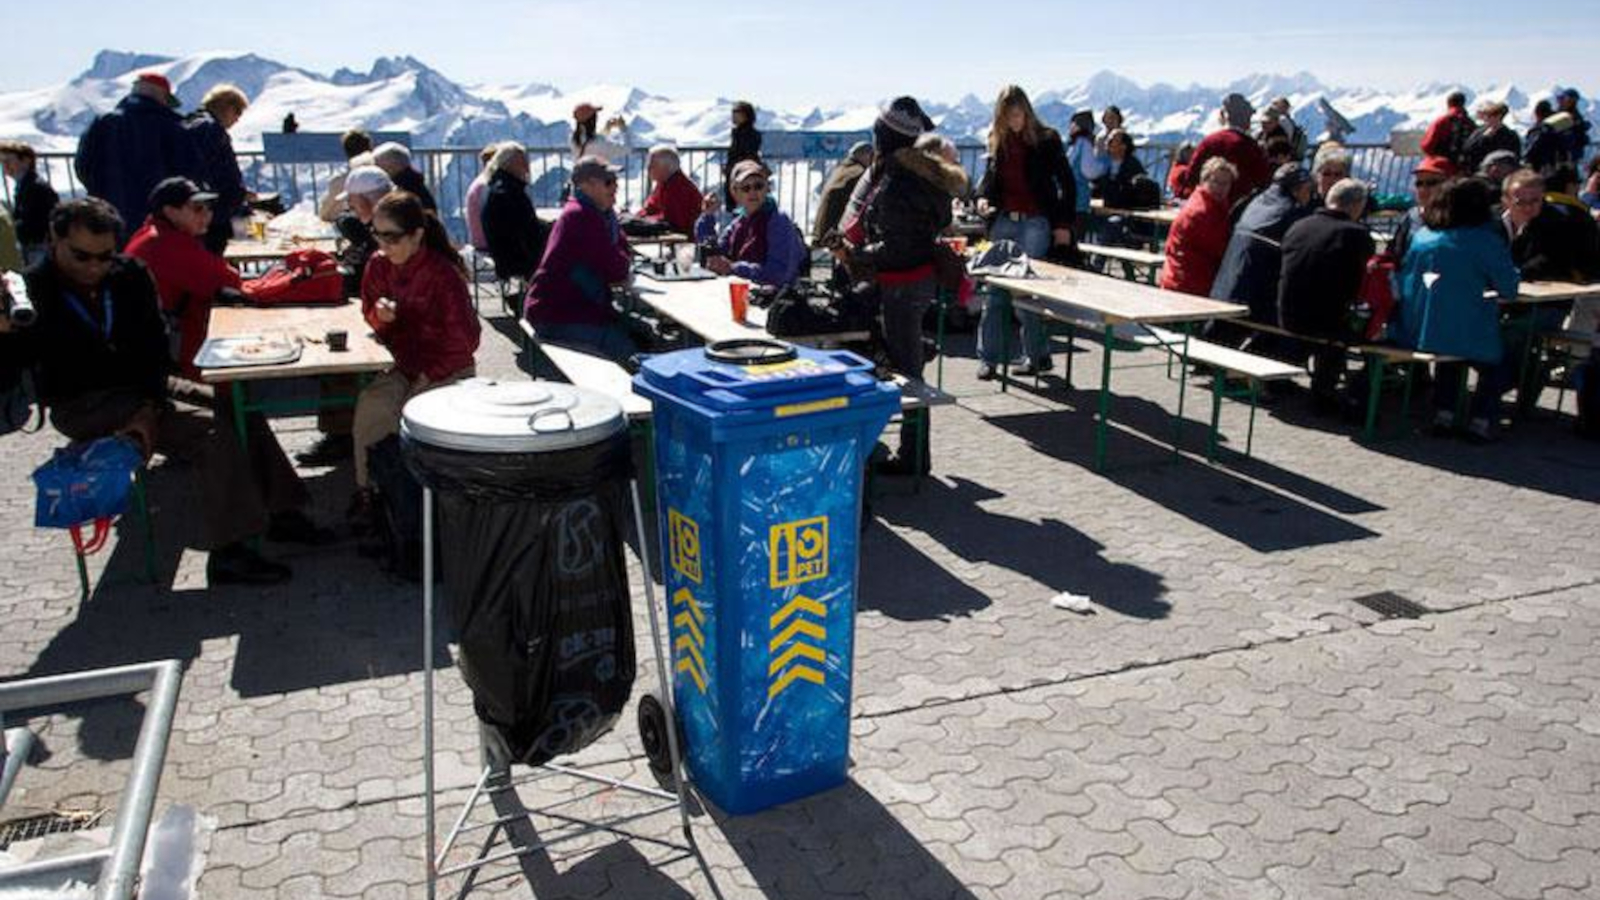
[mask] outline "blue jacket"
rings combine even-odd
[[[1480,227],[1437,230],[1425,227],[1416,231],[1396,277],[1397,317],[1391,324],[1391,334],[1403,347],[1463,357],[1479,363],[1498,364],[1503,356],[1499,303],[1484,292],[1491,288],[1503,298],[1515,298],[1521,279],[1505,240],[1498,232],[1496,223]]]
[[[80,139],[75,161],[76,172],[88,193],[112,203],[124,220],[124,240],[147,218],[147,197],[158,182],[173,175],[199,179],[199,154],[180,114],[155,100],[131,95],[120,101],[115,109],[96,118]]]

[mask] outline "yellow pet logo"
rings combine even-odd
[[[770,530],[769,544],[771,587],[781,588],[826,578],[828,574],[828,521],[825,516],[773,526]]]
[[[699,531],[697,523],[674,509],[669,509],[669,532],[671,565],[675,571],[697,584],[702,583],[701,550]]]

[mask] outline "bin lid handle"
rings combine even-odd
[[[767,365],[792,361],[798,357],[794,346],[785,342],[764,338],[738,338],[711,342],[704,351],[706,358],[716,362],[745,366]]]
[[[538,410],[528,416],[527,423],[529,430],[535,433],[549,433],[559,431],[571,431],[574,427],[574,422],[567,409],[559,407],[547,407]],[[557,416],[561,417],[560,422],[542,423],[541,419],[550,419]]]

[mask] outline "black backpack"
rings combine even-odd
[[[0,436],[19,431],[35,432],[43,426],[43,406],[37,400],[31,370],[0,365]]]

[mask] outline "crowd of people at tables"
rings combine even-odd
[[[243,281],[221,255],[248,196],[227,133],[249,105],[235,86],[216,87],[186,119],[164,77],[143,73],[116,109],[95,119],[82,139],[75,164],[90,197],[62,202],[38,176],[26,144],[0,143],[0,164],[14,181],[20,257],[40,317],[25,335],[0,318],[0,360],[37,369],[38,392],[57,430],[74,441],[123,434],[144,448],[194,462],[202,487],[202,537],[213,582],[273,583],[290,577],[288,566],[261,557],[252,538],[320,544],[332,535],[305,515],[306,490],[261,415],[245,415],[247,441],[235,434],[231,396],[200,383],[194,362],[214,303],[235,300]],[[1577,194],[1575,164],[1584,157],[1588,131],[1574,91],[1539,106],[1538,121],[1524,140],[1507,127],[1505,104],[1484,102],[1474,125],[1459,94],[1422,142],[1425,155],[1413,172],[1416,200],[1380,254],[1364,218],[1369,186],[1351,177],[1351,151],[1331,142],[1311,151],[1285,100],[1276,101],[1260,116],[1240,94],[1223,99],[1218,132],[1175,153],[1167,185],[1182,205],[1167,239],[1160,287],[1244,304],[1252,319],[1306,336],[1357,341],[1351,314],[1379,271],[1396,296],[1390,336],[1405,346],[1463,357],[1479,372],[1467,433],[1489,438],[1511,367],[1499,311],[1483,290],[1514,297],[1521,278],[1585,281],[1600,274],[1600,244],[1591,207],[1600,203],[1600,172]],[[1029,257],[1079,263],[1078,243],[1135,237],[1126,222],[1091,220],[1091,197],[1117,209],[1159,206],[1162,191],[1141,165],[1119,108],[1076,112],[1064,137],[1041,121],[1023,89],[1007,85],[995,101],[982,179],[972,186],[951,144],[912,97],[895,98],[827,179],[809,238],[835,258],[835,284],[876,295],[880,334],[891,368],[915,378],[923,372],[923,316],[948,278],[940,239],[952,225],[954,205],[972,200],[993,241],[1009,241]],[[651,147],[645,167],[653,190],[635,213],[617,209],[618,165],[631,150],[625,122],[586,102],[575,107],[568,194],[554,222],[541,222],[531,200],[529,153],[514,141],[486,146],[464,204],[470,246],[492,258],[498,278],[526,285],[523,312],[540,337],[624,361],[637,351],[611,293],[632,278],[627,229],[640,221],[694,238],[710,271],[781,289],[809,272],[811,255],[799,228],[774,202],[753,105],[734,105],[725,182],[706,191],[689,179],[673,146]],[[321,413],[322,441],[299,458],[304,465],[353,461],[356,487],[349,514],[358,525],[373,514],[368,451],[396,431],[401,408],[410,396],[472,376],[481,329],[470,297],[468,267],[439,220],[436,202],[406,148],[351,130],[341,141],[350,166],[330,183],[319,212],[340,234],[348,291],[395,364],[363,387],[348,379],[323,379],[325,396],[360,390],[353,411]],[[1043,324],[998,291],[985,293],[977,345],[980,379],[993,378],[1005,347],[1019,348],[1022,373],[1040,373],[1052,366]],[[1320,408],[1343,410],[1343,352],[1281,336],[1251,345],[1268,354],[1314,359],[1313,396]],[[1453,427],[1458,376],[1441,371],[1435,392],[1439,427]],[[889,471],[922,467],[905,433]]]

